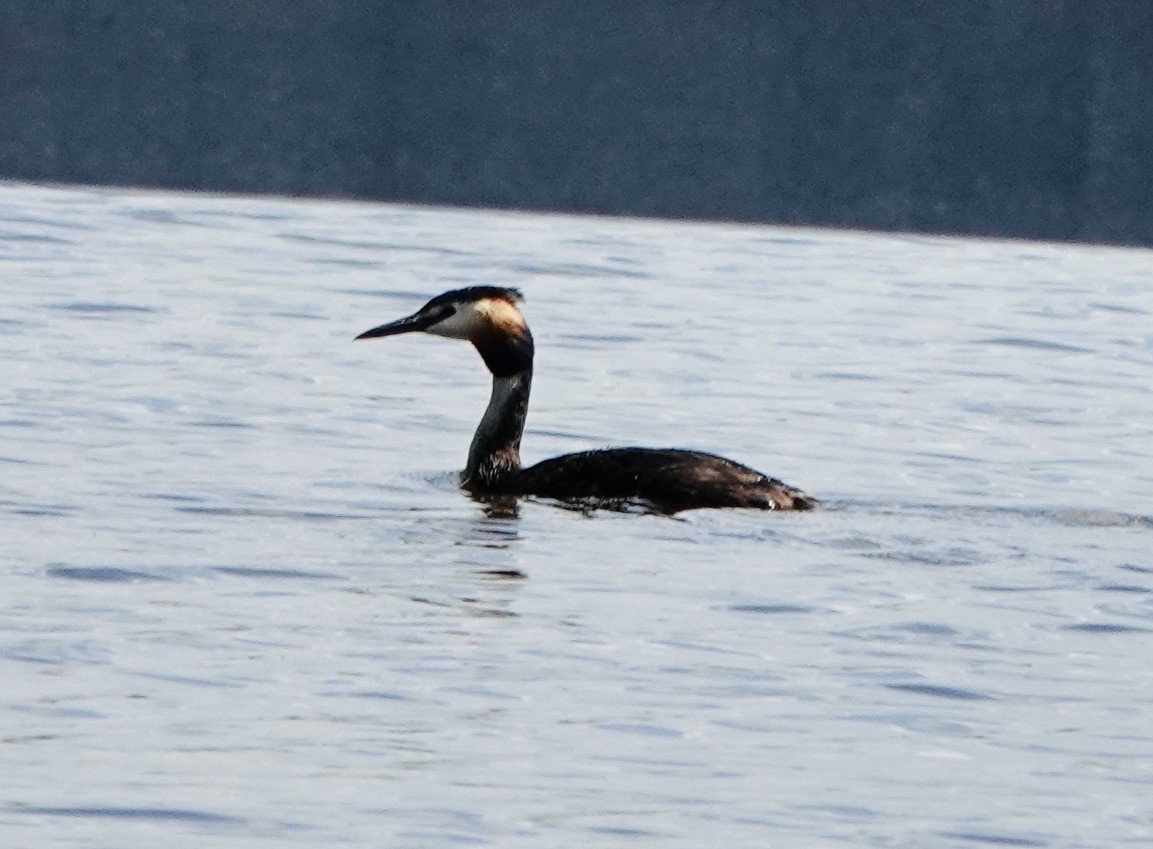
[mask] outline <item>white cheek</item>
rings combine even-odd
[[[466,307],[458,307],[455,313],[427,330],[428,333],[448,338],[459,339],[469,339],[476,328],[478,317],[470,305]]]

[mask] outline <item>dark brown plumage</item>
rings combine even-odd
[[[521,300],[519,291],[497,287],[474,287],[442,293],[412,315],[362,333],[357,339],[420,332],[471,341],[493,375],[493,394],[472,442],[461,480],[463,488],[479,496],[528,495],[616,507],[621,502],[642,502],[665,513],[701,508],[739,507],[778,510],[808,510],[819,502],[801,491],[743,465],[712,454],[682,449],[625,448],[596,450],[553,457],[524,469],[519,454],[531,386],[534,350],[532,336],[516,304]]]
[[[802,510],[815,506],[816,501],[799,490],[745,466],[712,454],[682,449],[659,449],[631,447],[588,451],[551,458],[508,476],[510,490],[559,499],[595,498],[609,501],[636,498],[648,501],[666,513],[685,509],[747,507],[763,509]]]

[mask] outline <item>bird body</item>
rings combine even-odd
[[[674,448],[618,448],[594,450],[558,456],[524,468],[520,462],[520,449],[532,383],[534,347],[532,335],[517,305],[523,299],[516,289],[481,285],[447,292],[432,299],[413,315],[372,329],[356,337],[361,340],[418,331],[473,343],[493,377],[492,394],[473,439],[460,484],[476,496],[536,496],[562,500],[614,504],[639,500],[667,513],[696,508],[741,507],[778,510],[805,510],[818,502],[801,491],[743,465],[709,453]]]

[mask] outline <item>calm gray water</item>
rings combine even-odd
[[[0,187],[0,670],[0,845],[16,847],[164,846],[835,847],[1150,846],[1153,823],[1153,252],[1099,248],[6,185]],[[468,345],[420,336],[352,343],[357,332],[408,313],[442,290],[479,282],[521,286],[539,349],[525,460],[601,445],[675,445],[718,451],[810,490],[827,505],[813,514],[702,511],[674,517],[577,512],[525,501],[516,516],[492,517],[453,484],[489,389],[487,373]]]

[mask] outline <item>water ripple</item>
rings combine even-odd
[[[978,340],[983,344],[1057,352],[1076,353],[1092,353],[1092,349],[1069,344],[1029,338],[1009,337],[1000,337]]]
[[[1153,427],[1149,419],[1150,251],[357,204],[2,185],[3,230],[18,237],[0,259],[0,335],[6,374],[0,398],[0,659],[6,664],[1,797],[35,802],[3,808],[6,845],[196,843],[206,830],[274,831],[278,845],[396,844],[607,845],[632,838],[676,845],[1056,845],[1069,834],[1085,849],[1125,846],[1149,820],[1149,631],[1153,629]],[[549,501],[475,501],[459,490],[458,470],[491,388],[482,363],[466,345],[407,335],[367,349],[348,337],[464,283],[499,283],[524,289],[539,349],[525,460],[606,444],[677,444],[727,454],[813,491],[825,506],[804,516],[706,510],[669,520],[638,505],[628,513],[559,510]],[[276,818],[287,808],[309,822],[306,836]],[[216,810],[228,793],[243,799],[243,811]],[[61,786],[102,794],[68,799]]]
[[[9,805],[4,810],[11,814],[18,814],[91,818],[108,818],[141,821],[176,821],[200,823],[231,823],[240,824],[246,822],[243,818],[195,809],[132,807],[100,806],[55,806]]]
[[[50,304],[48,308],[69,312],[92,315],[130,313],[154,314],[163,313],[161,309],[132,304],[105,302],[89,302],[78,301],[64,303]]]
[[[171,578],[140,570],[117,567],[82,566],[55,566],[45,569],[46,574],[52,577],[70,580],[100,583],[121,583],[169,581]]]
[[[924,695],[946,699],[966,701],[985,701],[992,700],[992,696],[978,692],[961,688],[938,685],[910,683],[885,684],[888,689],[920,695]]]

